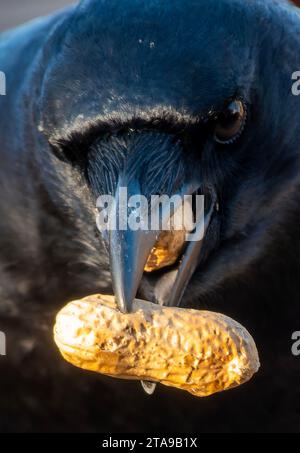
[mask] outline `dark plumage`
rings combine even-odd
[[[92,0],[2,35],[0,39],[0,69],[7,75],[7,96],[0,98],[1,188],[0,219],[0,329],[7,333],[8,356],[1,360],[0,430],[168,431],[299,431],[300,392],[298,382],[300,363],[290,352],[292,332],[299,329],[300,242],[298,237],[300,152],[299,139],[300,100],[291,93],[292,73],[300,68],[300,17],[297,9],[284,1],[262,0],[247,2],[243,0]],[[149,400],[134,383],[113,381],[76,370],[61,361],[52,342],[51,329],[55,313],[67,300],[94,292],[111,291],[108,256],[94,219],[95,198],[101,193],[114,191],[121,172],[140,179],[142,193],[176,192],[185,181],[197,175],[204,187],[214,187],[221,209],[213,215],[197,270],[183,298],[183,304],[220,311],[242,322],[254,335],[261,355],[262,369],[256,379],[241,388],[203,401],[161,387]],[[213,121],[207,121],[211,110],[220,112],[227,100],[240,98],[247,109],[247,121],[242,133],[232,144],[220,145],[213,140]],[[142,291],[151,298],[151,285],[145,281]]]

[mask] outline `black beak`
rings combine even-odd
[[[128,208],[124,209],[124,202],[120,196],[120,189],[126,187],[128,197],[141,194],[139,183],[135,180],[128,181],[124,178],[120,178],[115,196],[116,204],[116,229],[109,232],[109,243],[111,270],[114,292],[119,308],[123,312],[130,312],[133,300],[136,296],[144,274],[144,269],[150,253],[157,241],[160,231],[143,230],[141,229],[134,231],[130,229],[123,230],[119,228],[119,221],[128,215]],[[203,234],[199,240],[188,242],[177,267],[152,276],[147,277],[153,288],[154,301],[162,305],[179,306],[185,290],[198,264],[204,238]],[[205,233],[209,224],[216,202],[216,198],[210,190],[209,195],[210,200],[203,216],[200,216],[199,224],[195,228]],[[199,187],[199,183],[192,183],[183,187],[179,194],[181,196],[194,194]],[[141,221],[148,223],[148,219],[144,217]]]
[[[128,182],[124,179],[120,179],[115,196],[116,203],[115,207],[117,228],[110,231],[109,236],[110,263],[114,293],[120,310],[125,313],[130,311],[133,299],[136,297],[137,291],[142,278],[145,266],[149,255],[157,239],[159,233],[156,231],[145,231],[141,230],[133,231],[129,229],[123,230],[118,227],[123,220],[127,218],[128,214],[127,209],[125,211],[122,198],[121,200],[120,191],[121,188],[126,188],[128,197],[140,194],[140,187],[137,181]]]

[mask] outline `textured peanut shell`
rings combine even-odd
[[[249,380],[259,367],[258,353],[252,337],[243,327],[233,320],[223,315],[211,312],[169,307],[164,307],[135,299],[132,314],[123,314],[119,312],[112,296],[95,295],[69,303],[58,313],[54,330],[55,341],[63,357],[69,362],[81,368],[120,378],[130,379],[149,380],[186,390],[194,395],[202,397],[237,386]]]

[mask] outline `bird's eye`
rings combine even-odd
[[[239,137],[243,130],[245,125],[247,113],[243,102],[239,100],[231,101],[224,110],[217,116],[214,129],[214,138],[216,142],[223,144],[230,144]]]

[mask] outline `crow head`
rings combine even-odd
[[[38,87],[38,97],[34,104],[35,120],[39,125],[39,146],[36,153],[42,161],[50,152],[52,175],[65,174],[64,193],[71,179],[73,189],[89,195],[78,197],[81,212],[91,212],[100,194],[118,195],[121,187],[126,187],[129,195],[143,194],[148,201],[152,195],[205,194],[204,240],[181,244],[175,260],[148,273],[145,269],[149,258],[161,237],[159,232],[122,231],[118,228],[102,236],[108,250],[113,285],[121,310],[130,310],[131,301],[136,295],[162,303],[175,304],[183,297],[186,302],[200,301],[203,295],[220,290],[226,281],[240,277],[246,280],[249,267],[265,257],[285,226],[287,215],[293,208],[299,173],[299,151],[298,136],[299,100],[291,92],[292,74],[300,64],[299,40],[300,18],[295,9],[284,2],[267,0],[252,2],[241,0],[201,0],[143,1],[92,0],[81,2],[79,6],[62,16],[48,39],[36,63],[32,82]],[[78,234],[87,242],[86,232],[96,219],[81,215],[82,225]],[[66,208],[71,193],[64,196],[64,216],[70,219],[78,218],[78,213]],[[95,255],[98,249],[94,242],[88,245]],[[165,238],[167,247],[173,236]]]

